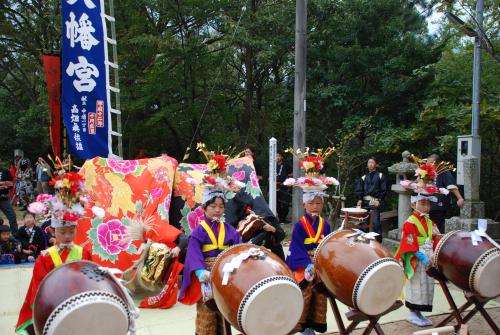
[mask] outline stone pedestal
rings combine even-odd
[[[479,169],[479,159],[475,157],[471,157],[463,160],[464,174],[464,205],[460,212],[460,218],[484,218],[485,212],[484,202],[480,201],[480,190],[479,173],[477,173],[477,169]]]
[[[391,190],[398,193],[398,228],[401,229],[403,224],[412,212],[411,206],[411,202],[410,200],[411,196],[409,192],[399,184],[395,184],[391,186]]]
[[[455,230],[461,230],[472,231],[477,229],[478,225],[478,218],[471,218],[453,217],[446,220],[445,226],[446,228],[446,233]],[[486,233],[492,238],[498,241],[500,238],[500,223],[497,222],[490,219],[486,219],[487,221],[487,228]]]
[[[464,206],[460,209],[460,217],[467,218],[484,218],[485,216],[485,206],[484,202],[480,201],[465,200],[464,202]]]

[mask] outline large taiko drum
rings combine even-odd
[[[355,308],[368,315],[378,315],[389,309],[399,297],[404,283],[404,275],[402,267],[392,256],[387,248],[375,240],[367,238],[360,234],[356,234],[353,230],[343,230],[334,232],[325,237],[317,248],[314,257],[316,271],[327,290],[337,299],[347,305]]]
[[[267,249],[262,247],[249,244],[240,244],[231,247],[222,252],[216,259],[211,271],[211,283],[215,302],[222,315],[236,328],[247,335],[261,335],[265,334],[282,335],[288,334],[299,321],[303,308],[303,298],[301,290],[293,278],[292,272],[282,260]]]
[[[463,230],[452,231],[443,236],[437,245],[434,255],[433,264],[436,269],[448,280],[463,290],[476,292],[481,296],[487,298],[492,298],[500,295],[500,287],[499,283],[500,273],[500,249],[483,237],[477,245],[473,245],[471,239],[471,233]]]
[[[126,294],[112,278],[110,274],[99,269],[98,265],[89,261],[76,261],[61,265],[50,272],[44,279],[39,287],[34,304],[34,327],[37,335],[123,335],[128,333],[131,318],[130,309],[127,301]]]

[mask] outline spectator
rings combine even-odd
[[[38,160],[36,166],[36,183],[37,181],[36,188],[37,194],[39,194],[43,193],[48,194],[49,192],[49,185],[48,183],[50,179],[51,169],[49,165],[42,157],[38,157]]]
[[[434,221],[437,226],[439,231],[444,234],[445,232],[445,223],[447,210],[450,208],[451,202],[450,194],[447,195],[443,194],[437,194],[438,202],[431,202],[431,209],[428,216]],[[457,207],[462,208],[464,204],[464,200],[456,184],[455,178],[451,172],[448,170],[437,175],[436,182],[436,186],[439,188],[447,188],[457,199]],[[437,164],[439,161],[439,156],[436,154],[432,154],[427,159],[427,164]]]
[[[17,170],[19,165],[19,161],[22,157],[20,155],[16,150],[13,163],[10,166],[10,173],[12,177],[13,186],[10,192],[9,200],[13,200],[16,191],[15,189],[16,181]]]
[[[28,204],[33,200],[34,194],[32,180],[33,182],[34,174],[29,159],[23,157],[19,162],[19,168],[17,169],[16,182],[16,192],[18,196],[19,205],[25,207],[26,210]]]
[[[357,206],[369,209],[373,218],[373,231],[379,234],[376,239],[380,242],[382,241],[382,228],[380,222],[380,208],[384,202],[387,193],[386,186],[386,181],[385,176],[377,170],[378,161],[372,156],[367,162],[368,173],[364,175],[356,182],[355,193],[358,200]]]
[[[290,202],[290,192],[289,187],[282,184],[288,177],[291,172],[291,170],[288,165],[284,162],[282,154],[279,152],[277,152],[276,157],[276,170],[277,178],[276,176],[277,186],[277,213],[280,223],[286,223],[289,210]]]
[[[9,227],[3,224],[3,219],[0,219],[0,264],[16,264],[20,263],[21,248],[20,243],[13,238]]]
[[[13,235],[16,235],[18,228],[16,216],[9,198],[9,192],[13,187],[12,176],[9,171],[10,170],[5,169],[0,166],[0,209],[8,219],[11,231]],[[0,163],[1,165],[1,158]]]
[[[54,235],[54,230],[51,226],[51,219],[50,217],[41,222],[41,227],[44,237],[47,248],[53,246],[56,242],[55,233]]]
[[[247,145],[244,150],[244,156],[249,157],[253,160],[253,162],[257,177],[259,181],[259,182],[264,178],[263,175],[263,169],[261,164],[255,158],[255,147],[251,145]]]
[[[21,244],[21,261],[26,261],[33,262],[37,258],[41,251],[46,248],[45,239],[43,235],[42,229],[36,225],[35,214],[26,211],[23,216],[23,221],[24,225],[18,230],[17,238]]]

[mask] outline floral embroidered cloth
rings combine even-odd
[[[79,223],[78,231],[75,243],[82,245],[90,244],[92,248],[92,260],[104,266],[118,268],[122,271],[130,267],[139,256],[138,248],[142,241],[138,240],[133,241],[128,233],[132,230],[144,229],[143,239],[149,238],[155,242],[172,243],[177,237],[179,232],[176,228],[169,225],[169,210],[174,176],[178,161],[165,155],[160,157],[136,160],[114,160],[97,157],[91,160],[86,161],[79,173],[85,177],[85,188],[88,192],[92,203],[103,209],[104,213],[93,213],[89,210],[86,215]]]
[[[188,182],[188,178],[201,181],[204,175],[207,174],[207,164],[194,164],[180,163],[175,174],[173,189],[173,197],[170,212],[170,220],[171,224],[183,230],[186,235],[190,235],[191,231],[197,226],[204,215],[202,208],[199,206],[201,202],[203,191],[203,187],[200,182],[198,185]],[[244,192],[254,199],[259,197],[263,197],[259,185],[256,173],[251,159],[247,157],[232,159],[228,163],[228,175],[247,185],[239,192]],[[226,196],[230,201],[237,194],[229,192]],[[232,221],[227,223],[234,224]],[[226,207],[226,215],[228,214]]]

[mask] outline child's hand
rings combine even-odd
[[[272,233],[276,232],[276,228],[275,228],[269,224],[267,223],[263,226],[263,230],[267,231],[268,232],[272,232]]]
[[[200,270],[196,270],[195,273],[198,278],[200,282],[208,282],[210,278],[210,272],[206,270],[202,269],[198,269]]]
[[[415,253],[415,256],[427,267],[431,266],[430,265],[430,262],[428,257],[420,251],[419,251]]]
[[[315,271],[314,266],[311,262],[306,268],[305,273],[304,271],[304,276],[305,280],[309,282],[313,281],[315,275]]]
[[[181,250],[180,249],[177,245],[175,248],[171,249],[170,254],[171,252],[172,257],[176,258],[178,257]]]

